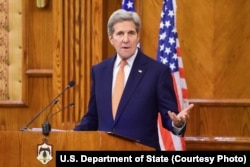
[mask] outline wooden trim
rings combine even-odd
[[[237,150],[241,151],[246,150],[250,150],[250,137],[185,137],[186,145],[187,150],[191,151],[192,150]]]
[[[0,102],[0,106],[3,107],[27,107],[27,105],[24,101],[14,100],[1,100]]]
[[[36,76],[36,77],[40,76],[44,77],[45,76],[52,77],[53,71],[52,69],[30,69],[25,72],[27,75],[27,76],[31,77],[32,76]]]
[[[250,99],[189,99],[187,100],[189,104],[193,103],[196,104],[200,106],[250,106]]]

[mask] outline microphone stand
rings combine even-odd
[[[75,84],[74,81],[70,81],[67,87],[59,94],[46,106],[32,118],[30,122],[27,123],[24,127],[19,130],[22,131],[28,131],[29,129],[29,125],[35,121],[35,119],[36,119],[49,107],[53,104],[57,104],[58,100],[57,99],[67,90]]]
[[[46,120],[45,121],[42,125],[42,133],[46,136],[48,136],[51,130],[51,124],[49,122],[50,118],[51,118],[58,113],[70,107],[73,107],[74,105],[74,103],[70,103],[69,105],[64,107],[57,111],[53,113],[50,112],[47,116]]]

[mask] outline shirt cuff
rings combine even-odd
[[[173,123],[172,121],[172,125],[174,134],[178,135],[182,135],[182,131],[183,129],[186,125],[186,123],[183,124],[182,127],[176,127]]]

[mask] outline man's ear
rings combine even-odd
[[[140,32],[138,35],[138,43],[140,40]]]
[[[113,38],[110,34],[108,37],[111,44],[112,46],[113,44],[112,38],[113,40]]]

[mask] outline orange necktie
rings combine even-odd
[[[114,87],[112,101],[112,108],[113,118],[115,118],[118,106],[123,92],[124,86],[125,75],[124,72],[124,67],[127,63],[126,60],[122,60],[120,63],[120,67],[116,75],[116,79],[114,85],[115,83]]]

